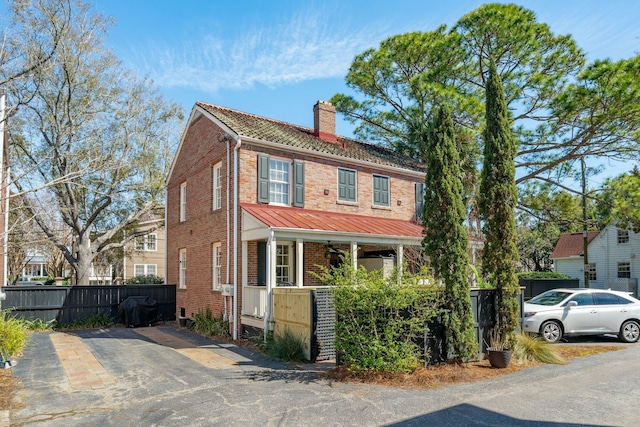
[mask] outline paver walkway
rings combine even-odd
[[[66,333],[61,333],[57,332],[50,335],[50,339],[55,349],[61,364],[72,388],[78,390],[83,390],[100,389],[116,383],[116,381],[95,357],[79,337]]]

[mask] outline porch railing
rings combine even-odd
[[[242,288],[242,315],[252,316],[258,318],[264,318],[266,312],[267,290],[265,286],[246,286]]]

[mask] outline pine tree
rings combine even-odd
[[[465,214],[465,206],[463,200],[463,187],[461,179],[460,158],[456,143],[454,126],[450,111],[446,106],[437,110],[433,121],[426,130],[423,126],[421,132],[426,168],[423,222],[425,233],[423,246],[430,259],[436,277],[445,283],[445,301],[447,310],[444,317],[448,351],[458,361],[466,361],[476,354],[477,344],[474,334],[468,276],[469,267],[468,246],[468,237],[464,226]]]
[[[509,125],[509,119],[502,82],[496,68],[495,61],[490,59],[489,75],[486,87],[486,127],[483,133],[484,145],[484,162],[481,177],[479,200],[480,213],[484,223],[483,230],[486,240],[483,259],[483,274],[497,287],[498,301],[498,330],[501,336],[510,341],[518,324],[518,297],[520,291],[515,269],[515,264],[518,259],[515,208],[517,201],[517,192],[515,182],[515,158],[517,146]]]

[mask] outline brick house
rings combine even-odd
[[[234,338],[247,326],[263,329],[271,328],[270,319],[272,289],[276,286],[317,286],[322,285],[312,272],[339,261],[339,253],[349,254],[353,263],[374,257],[392,259],[394,263],[402,266],[406,248],[420,246],[422,238],[422,227],[416,219],[421,207],[424,184],[424,169],[419,162],[382,147],[338,136],[335,132],[335,106],[319,100],[314,107],[314,130],[201,102],[196,103],[191,113],[167,181],[166,239],[167,243],[167,282],[178,284],[177,299],[178,315],[193,318],[198,311],[209,307],[216,316],[222,314],[234,324]]]

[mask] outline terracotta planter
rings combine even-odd
[[[501,351],[488,349],[488,358],[490,363],[492,367],[501,368],[505,368],[509,365],[512,354],[512,351],[508,349],[502,350]]]

